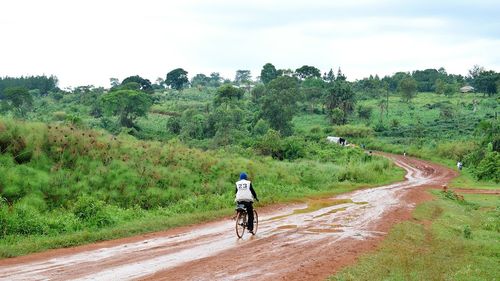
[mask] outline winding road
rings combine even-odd
[[[190,280],[241,280],[249,278],[253,280],[323,280],[343,267],[355,262],[359,256],[375,248],[394,224],[411,218],[411,211],[418,203],[432,198],[425,190],[430,187],[441,187],[457,174],[453,171],[444,167],[413,158],[384,154],[407,171],[405,181],[381,187],[359,190],[335,197],[331,202],[345,202],[338,204],[332,204],[324,208],[307,211],[305,204],[260,209],[260,221],[257,236],[245,235],[243,239],[237,239],[234,232],[234,221],[229,219],[155,233],[66,249],[53,250],[21,257],[0,260],[0,280]]]

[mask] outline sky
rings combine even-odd
[[[443,67],[450,73],[465,75],[475,64],[500,73],[500,0],[448,1],[430,1],[359,0],[353,1],[321,0],[296,1],[292,0],[184,0],[180,1],[154,0],[1,0],[0,5],[0,76],[43,75],[56,75],[61,88],[88,85],[109,87],[109,78],[123,79],[136,74],[155,82],[158,77],[164,78],[169,71],[180,67],[188,71],[188,76],[218,72],[225,78],[234,79],[236,70],[250,70],[255,80],[264,64],[271,63],[279,69],[296,69],[304,65],[314,66],[325,72],[332,68],[336,71],[340,67],[349,80],[361,79],[372,74],[382,76],[401,71]]]

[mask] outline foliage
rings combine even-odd
[[[263,67],[261,71],[260,80],[261,78],[262,83],[267,84],[274,79],[278,77],[278,73],[274,65],[270,63],[266,63]]]
[[[361,125],[344,125],[342,126],[336,126],[335,125],[334,130],[337,136],[348,137],[354,137],[359,138],[372,136],[374,132],[372,128]]]
[[[292,132],[292,126],[291,121],[297,110],[298,88],[298,83],[295,78],[287,76],[282,76],[273,80],[268,84],[265,95],[262,99],[261,110],[262,118],[268,121],[272,128],[278,131],[283,135],[290,135]]]
[[[215,100],[214,98],[214,103],[217,107],[218,106],[225,102],[229,102],[237,100],[240,100],[243,96],[245,91],[243,89],[232,86],[234,85],[228,84],[224,84],[217,89],[217,94]]]
[[[314,78],[321,78],[321,74],[320,70],[313,66],[303,65],[303,66],[295,70],[295,74],[301,79]]]
[[[277,159],[293,160],[298,162],[281,162],[249,153],[251,159],[241,157],[243,149],[233,153],[228,150],[203,151],[190,148],[177,141],[166,143],[139,141],[125,134],[114,136],[101,132],[85,130],[59,124],[24,123],[0,119],[0,187],[0,196],[5,199],[6,204],[0,203],[1,237],[57,236],[91,229],[100,230],[121,226],[128,222],[138,223],[144,215],[150,216],[161,211],[163,215],[156,217],[157,221],[187,213],[231,209],[232,195],[231,183],[241,170],[247,170],[258,184],[257,191],[263,193],[264,201],[273,202],[305,193],[336,191],[337,175],[342,179],[349,178],[365,182],[378,182],[386,179],[393,173],[392,167],[385,164],[373,164],[386,160],[375,160],[371,165],[380,165],[382,172],[375,177],[348,177],[344,175],[361,174],[363,156],[362,152],[347,151],[324,144],[316,144],[301,137],[282,138],[277,131],[269,130],[256,143],[255,149],[263,154],[273,156]],[[31,158],[20,162],[15,160],[17,150],[32,150]],[[194,112],[186,112],[180,119],[192,117]],[[342,166],[346,161],[354,161],[348,168]],[[293,175],[301,173],[307,175],[301,179]]]
[[[328,112],[329,119],[331,124],[336,125],[340,125],[344,123],[345,117],[345,113],[339,108],[335,108]]]
[[[238,85],[247,84],[251,81],[251,74],[250,70],[237,70],[236,73],[234,81],[234,83]]]
[[[364,106],[360,105],[357,108],[357,112],[359,117],[363,119],[369,120],[371,117],[373,111],[373,107],[368,106]]]
[[[33,90],[35,89],[39,90],[41,95],[46,95],[53,90],[54,92],[58,90],[57,86],[58,80],[56,76],[48,76],[42,75],[40,76],[28,76],[22,77],[16,78],[18,77],[0,77],[0,99],[5,89],[18,87],[25,88],[29,90]]]
[[[414,98],[417,93],[417,81],[414,79],[410,77],[401,80],[398,86],[398,89],[402,96],[403,101],[408,102],[409,102]]]
[[[189,81],[187,77],[188,72],[181,68],[178,68],[173,70],[168,73],[165,80],[165,84],[176,90],[182,90],[184,87]]]
[[[147,79],[145,79],[139,76],[140,75],[134,75],[136,76],[131,76],[124,79],[121,83],[121,85],[126,85],[130,83],[137,83],[138,87],[137,91],[138,90],[140,90],[148,93],[152,93],[153,92],[153,88],[151,82]]]
[[[103,111],[109,114],[117,115],[119,117],[119,121],[122,127],[135,128],[134,120],[138,117],[146,115],[152,103],[150,97],[142,92],[131,90],[116,90],[118,91],[113,91],[102,96],[102,101]]]
[[[327,90],[324,103],[328,113],[332,114],[334,109],[336,108],[340,109],[343,113],[342,122],[344,125],[347,121],[347,116],[353,111],[356,102],[355,95],[349,83],[342,80],[340,80],[333,83]]]
[[[473,85],[476,89],[477,91],[482,92],[486,94],[491,96],[497,93],[499,93],[499,89],[497,89],[498,81],[500,81],[500,73],[496,73],[495,71],[491,70],[489,71],[481,71],[474,79]]]
[[[21,117],[25,117],[27,112],[32,109],[33,103],[33,98],[29,92],[27,88],[21,87],[14,87],[12,88],[6,88],[3,94],[4,102],[6,102],[9,110],[13,111],[16,115]]]

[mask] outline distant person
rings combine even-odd
[[[406,157],[406,151],[403,152],[404,157]]]
[[[253,188],[251,181],[247,180],[247,175],[244,171],[240,175],[240,180],[236,182],[236,192],[235,190],[236,196],[235,201],[240,204],[244,205],[247,211],[248,217],[248,230],[253,233],[253,224],[254,220],[253,207],[254,198],[258,202],[257,194]]]
[[[457,162],[457,167],[459,171],[461,171],[463,166],[463,163],[460,161]]]
[[[361,144],[361,148],[364,149],[365,149],[365,145],[363,144]]]

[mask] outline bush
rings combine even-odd
[[[372,128],[361,125],[344,125],[342,126],[338,126],[334,127],[334,130],[337,136],[350,137],[367,137],[372,136],[374,132]]]
[[[15,204],[14,207],[12,216],[10,219],[10,229],[7,230],[9,234],[31,235],[40,234],[46,234],[48,231],[48,227],[45,222],[44,217],[33,207],[22,203],[20,204]]]
[[[267,132],[270,128],[270,126],[268,122],[262,119],[259,119],[253,129],[254,134],[260,136],[261,136],[267,133]]]
[[[73,208],[73,214],[79,219],[85,222],[90,226],[94,226],[101,227],[113,224],[114,222],[111,216],[105,206],[104,202],[96,199],[93,197],[88,195],[84,195],[79,197]]]
[[[463,234],[466,239],[472,239],[472,233],[471,229],[469,225],[467,225],[464,227]]]
[[[66,112],[62,111],[57,111],[52,113],[52,119],[56,121],[62,121],[66,120],[67,115]]]
[[[486,154],[484,158],[480,161],[476,168],[473,168],[473,172],[476,177],[480,180],[492,180],[496,183],[500,183],[500,153],[494,151]]]

